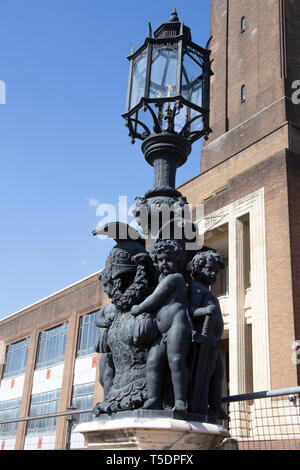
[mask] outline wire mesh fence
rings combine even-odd
[[[231,437],[236,443],[239,450],[300,450],[300,387],[293,388],[261,392],[244,395],[233,396],[224,398],[224,402],[227,403],[230,420],[228,424]]]
[[[92,409],[85,409],[79,410],[71,408],[63,412],[51,413],[23,418],[14,419],[0,420],[0,450],[14,450],[16,447],[16,436],[18,423],[26,423],[24,439],[23,450],[50,450],[59,449],[56,442],[56,434],[58,418],[63,417],[67,422],[67,432],[66,443],[64,447],[65,450],[78,449],[83,449],[87,448],[87,444],[84,440],[83,436],[75,432],[76,425],[83,422],[93,420]],[[11,432],[13,428],[15,431]]]
[[[300,450],[300,387],[291,388],[240,395],[224,397],[223,401],[230,419],[221,423],[230,430],[230,445],[220,447],[224,449],[228,448],[239,450]],[[51,413],[43,415],[0,420],[0,450],[12,450],[16,448],[16,441],[18,425],[24,422],[23,450],[50,450],[59,449],[56,434],[58,419],[65,419],[67,423],[67,433],[64,450],[87,449],[87,444],[81,434],[75,432],[76,426],[81,423],[94,420],[92,409],[82,409],[70,408],[63,412]]]

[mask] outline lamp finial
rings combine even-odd
[[[179,20],[178,16],[175,5],[174,7],[170,17],[169,22],[177,22],[178,24]]]

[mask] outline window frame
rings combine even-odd
[[[244,83],[241,87],[241,103],[244,103],[246,100],[246,86]]]
[[[241,18],[241,33],[244,33],[246,30],[246,18],[247,17],[243,16]]]
[[[18,376],[24,374],[26,369],[30,340],[29,336],[25,338],[10,344],[6,346],[5,362],[2,375],[2,379],[6,379]],[[24,347],[18,348],[15,346],[21,343],[24,343]],[[23,355],[20,357],[20,351],[23,351]],[[14,351],[10,352],[10,349],[15,349]]]
[[[31,395],[30,405],[29,410],[29,416],[35,416],[58,412],[59,408],[60,401],[61,395],[61,389],[52,390]],[[33,420],[28,421],[27,426],[26,433],[26,437],[29,436],[38,435],[41,437],[47,435],[51,435],[56,434],[57,421],[57,417],[47,417],[39,419]],[[38,397],[43,398],[47,396],[47,394],[49,395],[48,400],[42,400],[38,401]]]
[[[68,332],[68,321],[67,321],[46,330],[41,331],[39,334],[38,344],[36,357],[35,370],[41,369],[60,364],[64,362],[66,347],[67,338]],[[58,334],[50,334],[56,330],[61,329],[61,332],[58,332]],[[56,356],[53,355],[51,351],[55,351],[57,352]],[[52,345],[55,344],[55,347]]]
[[[72,401],[71,399],[72,407],[77,408],[75,409],[93,408],[95,381],[81,384],[73,384],[72,391]],[[77,415],[76,420],[77,424],[90,421],[94,419],[93,413],[84,413]],[[86,401],[90,401],[90,406],[85,406],[87,405]]]
[[[13,399],[0,401],[0,420],[16,419],[19,418],[20,413],[21,401],[21,397]],[[0,424],[0,439],[14,438],[16,435],[18,424],[18,421],[13,422]],[[8,406],[13,405],[15,406]]]
[[[78,335],[76,353],[76,358],[79,358],[95,354],[95,349],[97,341],[99,337],[99,329],[96,324],[96,319],[98,315],[100,310],[98,310],[82,315],[79,319]],[[90,317],[90,321],[84,323],[85,320],[88,320],[88,317]],[[81,343],[84,341],[83,346]]]

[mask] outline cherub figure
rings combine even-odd
[[[199,411],[206,414],[208,404],[210,413],[224,419],[226,416],[221,406],[222,396],[223,360],[218,344],[222,335],[224,326],[222,315],[218,299],[209,288],[216,282],[217,275],[220,269],[224,269],[225,265],[223,258],[213,249],[209,249],[206,251],[198,252],[192,260],[190,265],[192,280],[190,288],[190,304],[189,313],[198,333],[202,335],[211,337],[211,347],[203,344],[196,344],[194,351],[194,370],[192,372],[196,378],[192,386],[193,398],[190,399],[192,411]],[[198,402],[200,409],[194,409]],[[206,354],[204,348],[208,348]]]
[[[181,411],[187,411],[188,371],[186,360],[191,340],[191,329],[188,316],[188,304],[186,282],[182,272],[185,260],[185,252],[180,242],[173,240],[161,240],[154,245],[151,255],[153,263],[159,274],[159,282],[153,293],[146,298],[141,304],[133,306],[130,312],[135,316],[146,312],[155,314],[157,326],[161,335],[155,340],[150,349],[146,367],[147,399],[143,407],[149,409],[163,409],[163,385],[165,376],[164,372],[169,364],[174,394],[174,410]]]
[[[98,352],[102,354],[99,363],[99,383],[103,386],[104,394],[104,398],[105,398],[112,384],[115,373],[115,368],[110,350],[107,344],[108,330],[112,324],[117,312],[115,304],[111,303],[104,305],[100,310],[96,319],[96,326],[100,328],[100,337],[95,349]],[[99,278],[102,282],[104,290],[108,297],[111,298],[113,286],[111,267],[107,266],[99,275]]]

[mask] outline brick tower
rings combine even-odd
[[[300,79],[300,3],[294,0],[213,0],[211,10],[211,44],[214,74],[211,87],[211,125],[213,132],[202,150],[200,174],[179,188],[191,204],[204,203],[206,223],[206,242],[220,250],[228,261],[228,273],[219,294],[224,316],[229,356],[227,369],[230,394],[299,385],[300,373],[300,349],[295,342],[300,339],[300,154],[300,106],[291,98],[297,96],[294,82]]]

